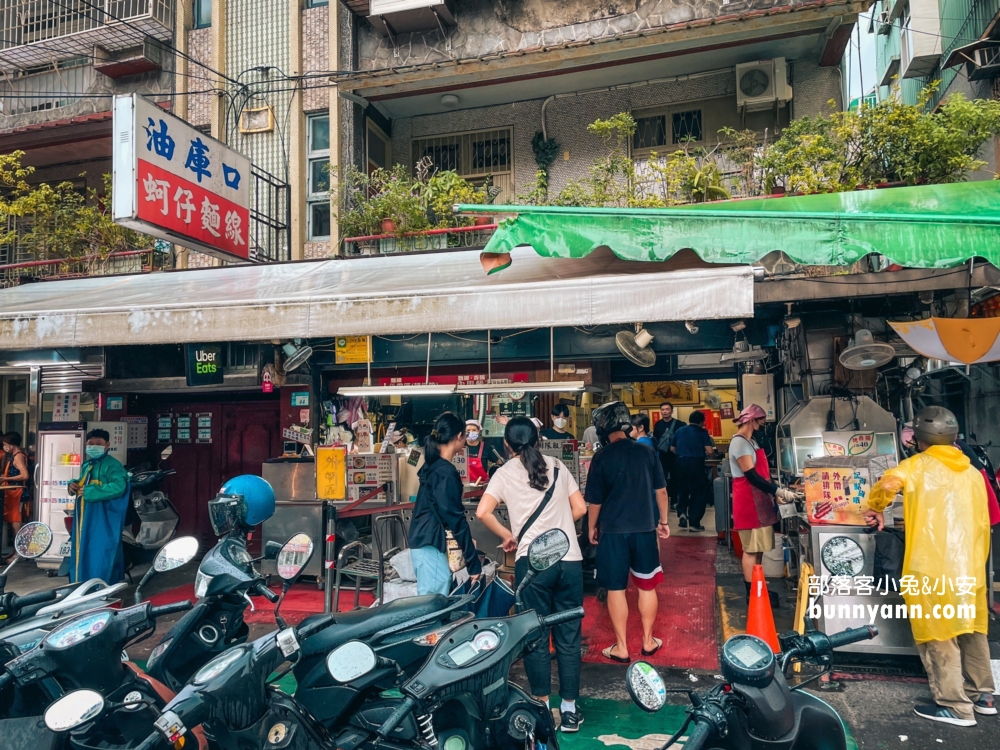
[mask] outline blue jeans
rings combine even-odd
[[[413,563],[417,581],[417,595],[436,594],[448,595],[451,590],[453,577],[449,565],[447,556],[435,547],[429,545],[411,549],[411,559]]]

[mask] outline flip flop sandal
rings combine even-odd
[[[601,652],[602,656],[608,659],[619,663],[626,664],[630,664],[631,660],[628,658],[619,657],[612,654],[612,652],[617,644],[608,647]]]
[[[644,647],[641,652],[643,656],[649,657],[652,656],[659,651],[663,644],[662,640],[654,637],[653,639],[657,644],[655,648],[651,650],[646,650]]]

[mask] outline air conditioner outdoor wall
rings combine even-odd
[[[776,103],[780,105],[785,104],[792,99],[792,88],[788,85],[786,60],[782,57],[736,65],[736,76],[737,104],[739,108],[749,112],[773,108]]]

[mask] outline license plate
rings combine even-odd
[[[71,542],[68,540],[62,543],[59,548],[58,552],[59,556],[66,557],[71,554]]]

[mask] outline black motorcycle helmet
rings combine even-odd
[[[622,431],[627,435],[632,431],[631,415],[627,406],[620,400],[602,405],[592,413],[592,423],[598,433],[599,441],[603,444],[607,444],[609,435],[617,431]]]

